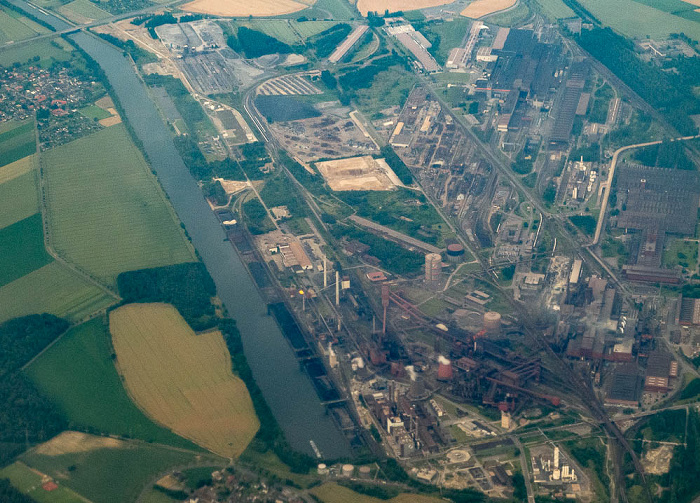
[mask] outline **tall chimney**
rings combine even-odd
[[[323,261],[323,270],[324,278],[323,276],[324,282],[324,289],[327,288],[327,259],[325,255],[324,254]]]
[[[340,284],[339,273],[337,270],[335,275],[336,283],[336,306],[339,306],[339,302]]]

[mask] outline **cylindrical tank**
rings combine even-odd
[[[317,471],[319,475],[327,475],[329,472],[329,470],[326,464],[322,463],[320,464],[318,464]]]
[[[342,476],[347,477],[352,477],[354,473],[354,466],[351,464],[344,464],[342,467],[341,472],[342,470]]]
[[[430,286],[435,286],[439,282],[442,264],[442,258],[440,254],[434,253],[430,253],[425,255],[425,277],[426,283]]]
[[[437,379],[440,381],[451,381],[453,378],[453,370],[452,366],[451,361],[443,356],[438,357],[438,364]]]
[[[454,243],[447,246],[447,250],[446,254],[447,256],[447,260],[452,263],[458,263],[463,261],[465,253],[464,247],[458,243]]]
[[[370,478],[371,472],[371,470],[369,466],[363,466],[359,468],[359,472],[360,478],[366,479]]]
[[[483,329],[489,334],[498,334],[501,329],[501,317],[500,313],[493,311],[489,311],[484,314],[483,319]]]

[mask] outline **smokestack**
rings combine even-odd
[[[336,283],[336,306],[339,306],[339,302],[340,284],[339,273],[337,270],[335,275]]]
[[[382,335],[386,335],[386,322],[387,310],[389,303],[390,297],[390,293],[388,285],[382,285],[382,296],[383,316]]]
[[[324,254],[323,261],[324,285],[324,289],[327,288],[327,260],[325,255]]]

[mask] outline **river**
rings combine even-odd
[[[175,147],[170,133],[149,96],[146,88],[131,64],[118,49],[91,35],[81,32],[70,37],[102,67],[122,107],[128,121],[141,141],[151,165],[216,285],[218,294],[231,316],[237,320],[245,353],[255,379],[291,446],[295,449],[314,456],[310,441],[314,442],[324,457],[332,458],[350,455],[348,443],[321,403],[308,376],[302,371],[293,351],[274,320],[267,312],[267,307],[255,285],[231,244],[225,240],[225,233],[205,200],[199,187],[187,169]],[[7,0],[25,10],[60,29],[69,27],[63,21],[20,0]]]

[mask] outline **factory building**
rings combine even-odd
[[[672,359],[670,354],[660,351],[655,351],[650,355],[647,363],[647,367],[645,375],[644,390],[651,392],[667,392],[671,388],[670,379],[678,376],[678,363]]]

